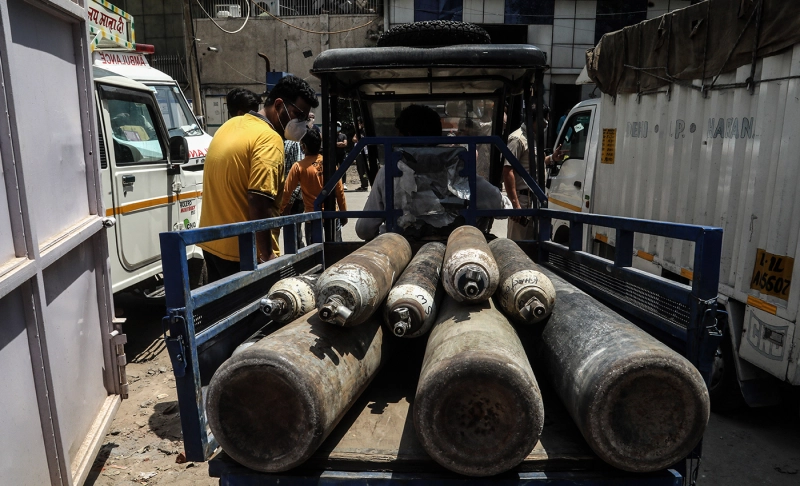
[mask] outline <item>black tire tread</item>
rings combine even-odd
[[[435,20],[403,24],[393,27],[384,33],[377,42],[377,47],[437,47],[467,44],[491,44],[491,39],[488,33],[478,25],[464,22],[441,20]]]

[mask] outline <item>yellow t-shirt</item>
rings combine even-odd
[[[249,114],[228,119],[215,133],[206,155],[203,180],[203,196],[200,227],[204,227],[248,221],[248,209],[247,192],[256,192],[269,196],[275,203],[275,214],[279,215],[279,207],[282,197],[284,185],[284,144],[282,139],[264,120]],[[200,244],[201,248],[221,258],[234,261],[239,261],[238,238],[227,238]],[[271,232],[273,253],[279,256],[280,252],[276,232]]]

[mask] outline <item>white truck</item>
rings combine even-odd
[[[550,172],[548,198],[553,209],[723,227],[724,235],[718,298],[728,313],[727,337],[718,351],[711,390],[714,409],[723,410],[744,402],[751,406],[771,405],[779,399],[778,382],[800,386],[800,331],[796,329],[800,289],[792,277],[796,269],[800,275],[800,198],[796,197],[800,176],[800,140],[797,135],[800,109],[800,46],[796,27],[792,33],[780,24],[798,25],[800,8],[766,1],[763,15],[746,11],[741,17],[716,16],[707,2],[607,35],[588,56],[588,70],[603,92],[601,98],[584,101],[571,110],[555,142],[569,152],[566,161]],[[634,267],[684,284],[693,281],[693,245],[669,242],[656,236],[640,236],[634,242]],[[691,79],[692,63],[675,56],[675,43],[686,42],[680,49],[702,53],[702,30],[695,40],[680,36],[698,19],[710,19],[710,37],[725,23],[744,40],[735,45],[736,36],[719,46],[719,52],[708,50],[703,65],[708,76]],[[602,256],[612,255],[620,234],[603,227],[584,228],[582,235],[570,235],[570,225],[562,220],[553,226],[553,240],[565,244],[578,237],[583,249]],[[761,22],[760,33],[771,29],[772,39],[759,38],[757,55],[753,55],[755,19]],[[615,54],[612,46],[637,41],[643,51]],[[657,39],[671,35],[673,40],[650,52]],[[666,61],[658,49],[669,51]]]
[[[200,128],[176,81],[164,73],[149,66],[143,52],[153,52],[152,46],[136,44],[132,16],[103,0],[88,2],[89,44],[98,87],[95,100],[100,131],[101,179],[106,216],[115,218],[116,223],[109,244],[113,293],[134,287],[149,296],[160,296],[160,283],[157,278],[162,271],[158,234],[165,231],[195,228],[198,224],[201,204],[203,164],[211,137]],[[170,165],[166,156],[171,137],[182,137],[188,145],[188,162]],[[204,269],[201,249],[193,247],[187,253],[195,282],[202,283]]]

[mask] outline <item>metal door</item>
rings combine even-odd
[[[0,113],[0,168],[3,178],[0,190],[0,367],[4,372],[1,381],[0,447],[4,451],[0,460],[0,482],[13,485],[78,484],[84,480],[121,399],[120,371],[116,348],[122,338],[113,328],[107,245],[100,187],[89,53],[85,8],[68,0],[0,1]]]
[[[556,209],[565,209],[577,212],[581,212],[584,208],[584,191],[587,163],[589,155],[589,137],[594,119],[595,107],[587,107],[587,109],[574,113],[566,120],[555,146],[561,145],[563,150],[567,151],[567,157],[556,175],[551,176],[551,182],[548,197],[551,204]]]
[[[117,221],[116,235],[119,260],[124,270],[132,271],[160,260],[158,233],[172,229],[173,212],[177,211],[173,193],[174,177],[167,174],[167,149],[164,142],[164,136],[160,133],[159,112],[150,93],[98,83],[99,111],[106,131],[105,136],[111,170],[113,214]]]

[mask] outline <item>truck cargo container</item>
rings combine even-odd
[[[726,337],[717,355],[712,389],[712,406],[718,410],[730,408],[744,401],[753,407],[774,404],[779,398],[777,383],[800,385],[800,334],[796,329],[800,291],[792,276],[800,264],[800,224],[797,186],[800,181],[797,115],[800,110],[800,7],[793,3],[766,1],[753,3],[739,11],[724,2],[704,2],[605,36],[588,55],[588,73],[602,93],[599,98],[581,102],[570,111],[554,146],[563,145],[570,157],[551,172],[548,194],[552,206],[561,210],[723,227],[725,233],[719,279],[719,301],[727,312]],[[694,282],[693,245],[650,235],[636,236],[631,257],[635,267],[678,282]],[[580,248],[602,256],[612,254],[619,245],[619,235],[612,229],[596,225],[583,229]],[[554,223],[553,239],[562,243],[578,238],[565,220]],[[697,19],[707,19],[709,42],[703,33],[690,35]],[[634,42],[643,47],[625,55],[614,50],[614,46]],[[705,54],[690,59],[681,51]]]

